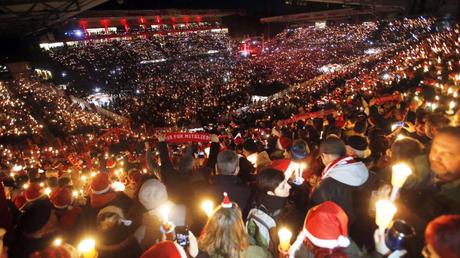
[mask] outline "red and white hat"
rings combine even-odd
[[[99,173],[92,179],[91,183],[91,187],[92,193],[97,194],[102,194],[108,192],[110,189],[110,182],[109,175],[106,173]]]
[[[184,249],[179,245],[174,242],[170,241],[164,241],[154,245],[147,250],[142,254],[141,258],[187,258],[187,255]]]
[[[232,203],[229,198],[227,193],[225,192],[223,193],[224,197],[224,198],[221,204],[221,207],[224,208],[232,208]]]
[[[70,190],[66,187],[61,187],[52,192],[50,198],[51,203],[53,204],[55,208],[59,209],[63,209],[68,207],[68,206],[72,204],[72,194]]]
[[[116,161],[115,161],[112,159],[108,159],[106,162],[106,168],[114,168],[116,165]]]
[[[44,189],[37,183],[31,183],[24,192],[24,196],[27,201],[30,202],[34,201],[40,198],[44,195]]]
[[[333,202],[327,201],[310,209],[306,217],[303,229],[289,250],[290,257],[294,257],[297,250],[299,250],[305,240],[307,239],[314,245],[318,247],[330,249],[338,248],[344,248],[350,245],[350,241],[347,236],[348,234],[348,218],[343,209]]]
[[[303,234],[316,246],[331,249],[338,247],[346,247],[350,245],[350,241],[347,236],[348,234],[348,217],[342,208],[335,203],[330,201],[327,201],[316,206],[309,210],[305,220]]]

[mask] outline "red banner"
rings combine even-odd
[[[400,94],[392,94],[394,95],[390,95],[374,99],[373,103],[374,105],[378,105],[382,104],[386,102],[399,101],[400,99]]]
[[[320,111],[303,114],[300,114],[288,119],[281,121],[281,124],[284,125],[290,124],[298,121],[303,120],[321,117],[324,117],[330,114],[332,114],[336,111],[331,109],[332,110],[322,110]]]
[[[175,143],[194,142],[209,142],[211,141],[210,134],[206,133],[187,133],[177,132],[175,133],[168,133],[165,135],[167,144],[168,143]]]

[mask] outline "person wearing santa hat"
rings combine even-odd
[[[310,209],[305,219],[304,225],[302,230],[295,241],[292,245],[289,251],[289,256],[292,258],[296,257],[309,258],[320,258],[333,257],[337,258],[356,257],[361,257],[360,249],[348,238],[348,227],[349,223],[348,216],[340,206],[331,201],[327,201]]]
[[[73,205],[74,202],[71,190],[66,187],[58,187],[51,193],[50,198],[51,203],[53,204],[55,213],[58,219],[58,227],[67,235],[66,239],[70,239],[77,235],[81,225],[82,221],[82,209],[77,205]]]
[[[144,252],[140,258],[188,258],[187,254],[183,248],[183,247],[172,241],[164,241],[154,245]]]
[[[268,251],[258,246],[253,245],[249,245],[247,233],[244,224],[241,211],[237,203],[231,202],[230,197],[227,193],[224,193],[224,198],[220,206],[214,210],[213,214],[208,220],[198,240],[199,252],[197,258],[222,257],[239,257],[250,258],[254,257],[261,258],[268,258],[272,256]]]
[[[88,213],[92,214],[91,218],[95,218],[98,212],[103,208],[110,205],[114,205],[123,209],[124,212],[127,212],[132,206],[133,202],[126,194],[122,192],[118,192],[114,191],[111,187],[111,181],[108,173],[101,172],[96,175],[92,180],[90,186],[91,192],[89,196],[89,202]]]

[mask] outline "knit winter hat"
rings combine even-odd
[[[99,173],[92,179],[91,184],[91,189],[94,194],[102,194],[108,192],[110,189],[110,182],[109,175],[106,173]]]
[[[34,201],[40,198],[44,195],[44,189],[37,183],[31,183],[26,189],[24,192],[24,196],[27,201],[30,202]]]
[[[138,197],[141,204],[148,210],[153,210],[159,207],[160,205],[168,200],[168,196],[166,188],[164,184],[159,181],[155,179],[149,179],[143,183],[139,191]]]
[[[361,136],[350,136],[347,140],[347,152],[353,156],[356,156],[360,158],[365,158],[369,157],[371,153],[368,142],[366,138]]]
[[[307,154],[307,145],[305,141],[301,140],[296,140],[290,149],[291,151],[291,156],[293,160],[301,160],[306,158]]]
[[[51,203],[53,204],[55,208],[59,209],[63,209],[68,207],[68,206],[72,204],[72,192],[66,187],[60,187],[52,192],[50,198]]]
[[[350,241],[347,237],[348,233],[348,217],[342,208],[333,202],[327,201],[316,206],[309,210],[305,220],[303,234],[316,246],[324,248],[333,249],[337,247],[346,247],[350,245]]]
[[[187,255],[184,249],[179,245],[174,242],[170,241],[164,241],[154,245],[147,250],[142,254],[141,258],[187,258]]]

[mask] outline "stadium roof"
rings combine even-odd
[[[47,29],[66,20],[71,17],[75,16],[79,13],[94,7],[109,0],[0,0],[0,34],[11,36],[27,36]]]

